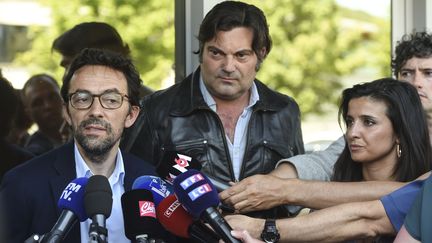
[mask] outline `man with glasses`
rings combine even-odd
[[[0,196],[5,206],[0,215],[4,215],[7,223],[7,242],[22,242],[34,233],[43,234],[49,232],[59,217],[61,210],[57,209],[57,203],[63,190],[69,182],[78,177],[89,177],[93,175],[102,175],[108,178],[113,194],[113,205],[111,215],[106,222],[109,242],[129,242],[125,237],[123,217],[121,208],[120,197],[126,190],[130,190],[133,182],[140,175],[155,175],[154,169],[151,165],[137,158],[120,151],[119,144],[124,128],[130,127],[135,121],[140,109],[138,104],[139,96],[139,90],[141,81],[138,73],[130,60],[118,54],[95,49],[85,49],[73,62],[64,77],[61,93],[64,102],[63,109],[65,119],[72,128],[73,134],[73,141],[26,163],[12,170],[5,175],[3,182],[0,186]],[[75,224],[62,242],[88,242],[90,218],[79,224]]]

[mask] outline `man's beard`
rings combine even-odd
[[[116,138],[111,125],[105,121],[94,117],[90,118],[81,122],[78,127],[74,129],[74,136],[77,142],[83,149],[85,153],[93,162],[98,163],[103,163],[109,154],[110,151],[116,143],[121,137]],[[105,128],[108,136],[106,138],[102,139],[97,136],[89,135],[85,135],[83,132],[86,126],[95,124],[99,125]]]

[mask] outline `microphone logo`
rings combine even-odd
[[[198,174],[193,174],[193,175],[187,178],[180,183],[180,186],[185,190],[197,182],[198,182],[205,179],[204,178],[201,174],[197,173]]]
[[[174,160],[176,164],[172,166],[175,168],[179,171],[183,173],[188,170],[184,167],[188,167],[189,166],[189,162],[193,159],[191,157],[181,154],[177,154],[178,158],[174,158]]]
[[[79,184],[72,182],[70,183],[69,183],[63,191],[60,197],[60,200],[65,200],[70,201],[72,200],[71,195],[73,192],[77,193],[81,188],[82,186]]]
[[[170,218],[173,212],[181,205],[179,201],[177,200],[176,200],[165,210],[164,215],[168,218]]]
[[[154,203],[150,201],[139,201],[139,205],[140,215],[142,217],[151,217],[156,218],[156,214],[155,207]]]
[[[190,192],[188,194],[189,198],[193,201],[194,201],[198,198],[207,193],[212,191],[212,189],[210,185],[209,184],[205,184],[196,188]]]

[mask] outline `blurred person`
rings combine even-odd
[[[32,158],[33,154],[7,141],[6,138],[12,126],[19,102],[19,98],[17,97],[14,89],[7,79],[2,76],[0,71],[0,183],[2,180],[3,174],[12,168],[21,163]]]
[[[83,22],[66,31],[55,39],[52,44],[52,50],[53,50],[61,54],[60,66],[64,67],[66,71],[74,57],[78,55],[80,51],[86,48],[95,48],[112,51],[123,55],[126,57],[131,57],[131,52],[127,43],[124,43],[123,39],[115,28],[107,23],[101,22]],[[140,89],[140,97],[153,93],[153,90],[143,85]]]
[[[33,122],[26,110],[25,107],[23,99],[22,90],[20,89],[15,89],[15,92],[18,98],[18,106],[17,111],[12,127],[8,136],[7,139],[10,143],[15,144],[21,147],[24,147],[30,137],[29,130],[33,124]]]
[[[63,84],[61,92],[64,116],[72,128],[74,140],[11,170],[6,174],[0,187],[0,198],[5,208],[0,214],[6,223],[6,242],[22,242],[34,233],[43,234],[49,232],[59,216],[60,212],[56,205],[65,186],[74,179],[80,177],[89,177],[93,175],[102,175],[108,178],[113,194],[113,205],[110,217],[106,221],[109,242],[131,242],[125,236],[120,197],[126,190],[130,190],[135,179],[142,175],[155,175],[154,167],[142,160],[119,150],[120,138],[124,129],[132,125],[139,113],[139,89],[141,80],[136,69],[130,60],[116,53],[94,49],[85,49],[72,63],[63,79]],[[91,219],[72,226],[64,241],[72,243],[89,241],[89,227]]]
[[[279,159],[304,153],[299,107],[293,98],[274,91],[255,78],[262,63],[270,52],[272,44],[266,18],[263,12],[254,5],[233,1],[223,1],[212,8],[206,15],[201,24],[198,36],[200,66],[184,80],[165,90],[157,92],[142,99],[142,111],[136,125],[126,133],[122,146],[128,151],[156,164],[166,162],[161,160],[165,151],[175,151],[196,158],[202,165],[202,172],[216,181],[227,186],[229,181],[238,181],[255,174],[271,172]],[[256,215],[262,217],[267,214],[272,217],[286,215],[287,212],[275,210]]]
[[[419,194],[410,210],[405,219],[404,224],[398,234],[394,242],[397,243],[405,243],[428,242],[432,242],[432,232],[430,228],[432,224],[432,177],[430,176],[425,182]]]
[[[22,91],[23,99],[27,113],[29,114],[31,118],[38,126],[38,130],[30,136],[25,145],[25,148],[36,155],[40,155],[53,149],[63,144],[62,134],[59,132],[63,122],[62,109],[62,101],[59,86],[57,82],[52,76],[45,74],[39,74],[31,77],[24,85]]]
[[[432,153],[428,131],[428,126],[421,102],[416,90],[412,85],[389,78],[385,78],[368,83],[359,84],[343,91],[339,112],[340,120],[344,121],[346,130],[345,135],[345,148],[335,165],[333,179],[337,181],[380,181],[384,180],[406,182],[414,180],[431,169]],[[344,204],[320,210],[305,216],[300,216],[291,220],[282,219],[272,223],[278,226],[282,239],[289,241],[336,241],[377,237],[374,241],[381,242],[390,242],[393,238],[384,235],[393,234],[401,227],[400,223],[392,220],[391,207],[384,201],[388,200],[384,197],[381,201],[377,201],[360,203]],[[259,237],[260,229],[264,228],[263,220],[234,215],[226,217],[231,226],[236,229],[246,229],[255,237]],[[289,188],[280,188],[279,193],[283,194],[290,193]],[[410,199],[400,200],[397,204],[409,207],[408,203],[402,203]],[[370,209],[363,212],[359,212],[364,205],[370,205]],[[263,240],[267,241],[264,230],[261,236]]]

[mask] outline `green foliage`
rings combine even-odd
[[[299,104],[303,115],[325,113],[328,106],[335,104],[344,85],[341,80],[342,76],[350,74],[360,67],[372,67],[379,70],[382,76],[390,76],[390,25],[388,20],[378,19],[364,13],[339,8],[333,0],[250,0],[245,2],[254,4],[262,9],[267,17],[273,41],[273,48],[258,74],[258,78],[273,88],[295,98]],[[81,22],[88,21],[103,21],[115,26],[131,49],[133,58],[141,74],[145,84],[154,89],[160,89],[162,81],[170,75],[174,61],[174,0],[71,0],[67,1],[49,0],[41,0],[52,9],[53,23],[49,28],[33,27],[29,31],[33,42],[31,50],[20,54],[15,61],[25,65],[34,73],[42,71],[52,73],[59,78],[63,76],[63,69],[59,67],[60,56],[51,52],[52,41],[63,32]],[[362,27],[362,22],[377,27],[374,32]]]
[[[52,24],[49,28],[35,27],[30,28],[32,47],[29,51],[20,54],[13,62],[25,65],[31,73],[48,72],[60,79],[64,72],[63,68],[59,67],[60,55],[51,52],[51,44],[55,38],[78,23],[89,21],[100,21],[109,23],[117,29],[131,49],[132,57],[141,74],[144,84],[156,89],[160,87],[161,81],[170,75],[174,58],[174,1],[126,0],[71,0],[67,1],[49,0],[43,0],[44,4],[50,7],[52,11]]]
[[[381,22],[379,27],[386,31],[380,30],[373,34],[366,32],[356,25],[351,28],[343,27],[345,19],[341,15],[341,10],[333,0],[310,1],[292,0],[274,0],[270,1],[256,0],[251,0],[246,2],[259,6],[266,14],[273,41],[273,48],[258,75],[261,80],[276,90],[294,97],[300,106],[303,115],[314,113],[318,114],[326,112],[327,105],[336,103],[343,85],[340,77],[353,73],[357,68],[372,65],[379,68],[388,77],[389,63],[384,57],[390,57],[389,23]]]

